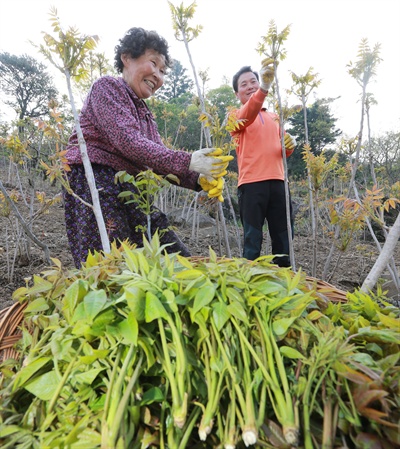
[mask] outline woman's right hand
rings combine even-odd
[[[188,169],[198,173],[211,177],[217,178],[224,175],[229,162],[233,157],[229,156],[219,157],[215,157],[209,153],[217,151],[213,148],[204,148],[193,152],[190,164]],[[229,160],[225,159],[229,158]]]

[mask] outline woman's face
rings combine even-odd
[[[165,71],[166,71],[165,56],[152,49],[146,49],[145,53],[139,57],[135,59],[125,53],[121,57],[124,67],[122,73],[123,78],[140,99],[147,99],[157,91],[163,84]]]

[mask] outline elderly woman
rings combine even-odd
[[[132,27],[115,48],[115,66],[121,77],[104,76],[94,82],[82,107],[80,122],[100,197],[101,207],[110,240],[128,240],[141,246],[143,242],[142,234],[136,227],[146,225],[147,217],[133,203],[125,205],[118,196],[122,191],[134,190],[131,184],[115,184],[114,177],[119,170],[136,176],[139,172],[149,169],[160,175],[173,174],[179,178],[180,186],[197,191],[201,189],[198,176],[211,176],[224,169],[220,159],[207,155],[213,149],[202,149],[191,153],[168,149],[162,142],[154,119],[144,100],[154,94],[163,84],[165,73],[171,62],[166,41],[155,32]],[[65,219],[67,234],[75,265],[79,268],[90,251],[102,249],[101,241],[92,209],[75,197],[65,192]],[[91,196],[82,162],[76,130],[69,139],[66,156],[71,169],[68,175],[70,185],[75,194],[91,204]],[[151,231],[161,230],[161,244],[170,243],[167,250],[171,252],[179,252],[186,257],[191,254],[173,231],[168,229],[169,224],[164,213],[156,209],[151,215]]]

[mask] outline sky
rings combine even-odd
[[[278,73],[281,96],[292,85],[291,72],[299,76],[306,74],[311,66],[321,81],[321,85],[310,95],[309,104],[320,98],[336,98],[331,107],[332,115],[338,119],[336,125],[349,137],[355,136],[359,131],[361,119],[360,87],[348,73],[348,63],[356,61],[360,42],[366,37],[371,48],[379,43],[382,61],[377,68],[377,75],[368,87],[378,104],[370,112],[372,135],[380,135],[390,131],[400,132],[400,0],[196,0],[197,7],[191,26],[202,25],[203,29],[200,35],[189,43],[192,58],[197,72],[207,70],[210,80],[206,85],[206,89],[218,88],[227,79],[230,84],[234,73],[245,65],[251,65],[254,70],[259,70],[263,58],[256,50],[261,38],[267,34],[271,20],[275,22],[278,33],[290,25],[290,33],[284,45],[287,55],[286,59],[279,64]],[[114,48],[129,28],[137,26],[156,31],[168,41],[172,58],[177,59],[187,70],[187,74],[192,77],[192,69],[184,43],[175,39],[168,0],[0,0],[0,51],[20,56],[27,54],[43,62],[43,58],[29,41],[39,44],[43,43],[42,32],[53,33],[48,15],[52,6],[56,8],[62,25],[65,29],[71,26],[78,28],[82,34],[99,36],[100,40],[96,51],[104,53],[112,63],[114,55]],[[180,5],[183,0],[172,0],[173,5]],[[187,6],[193,2],[184,0],[183,4]],[[292,104],[299,103],[293,99]]]

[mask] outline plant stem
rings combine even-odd
[[[111,422],[111,427],[109,432],[108,447],[113,448],[116,442],[122,421],[124,412],[126,411],[127,404],[133,388],[139,377],[140,372],[142,368],[143,356],[142,354],[139,360],[136,365],[135,370],[129,381],[128,385],[126,387],[123,395],[119,403],[113,419]],[[127,445],[127,441],[125,441],[125,445]]]
[[[174,372],[169,354],[169,351],[163,323],[161,318],[158,319],[159,330],[163,348],[166,374],[170,382],[173,405],[173,410],[174,422],[177,427],[183,428],[186,420],[187,410],[187,395],[185,380],[186,376],[185,363],[186,359],[178,333],[172,320],[167,314],[167,319],[170,326],[173,339],[175,344],[176,356],[176,376],[174,376]]]
[[[69,364],[62,378],[60,383],[59,383],[55,392],[49,404],[49,406],[47,412],[49,414],[52,412],[56,402],[62,390],[66,383],[78,356],[80,353],[85,342],[86,341],[83,341],[72,359]]]

